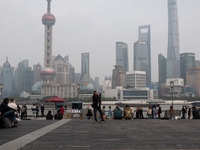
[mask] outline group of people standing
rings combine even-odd
[[[161,117],[162,110],[161,109],[160,105],[157,106],[157,108],[154,104],[153,106],[149,106],[147,110],[147,113],[148,119],[158,119],[156,118],[160,119]]]
[[[181,119],[200,119],[200,109],[195,108],[197,107],[182,106],[182,108],[181,112],[182,116]]]

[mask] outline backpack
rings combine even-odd
[[[122,110],[120,109],[115,109],[114,114],[114,119],[122,119]]]
[[[128,110],[125,110],[125,119],[131,119],[132,117],[130,109],[126,109]]]
[[[12,126],[11,122],[9,118],[3,118],[2,127],[5,128],[11,128]]]

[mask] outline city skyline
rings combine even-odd
[[[70,61],[75,68],[75,72],[81,72],[81,53],[86,52],[90,52],[90,73],[92,78],[99,75],[101,82],[106,75],[112,75],[112,70],[115,63],[115,44],[118,40],[128,44],[129,50],[129,70],[131,71],[133,67],[133,44],[138,38],[137,30],[140,25],[151,24],[151,48],[152,66],[157,66],[152,68],[152,81],[158,81],[158,64],[157,55],[160,53],[167,57],[168,19],[167,1],[145,0],[141,2],[128,0],[126,2],[119,0],[112,1],[98,0],[94,1],[88,0],[82,2],[78,0],[72,2],[61,0],[59,2],[52,0],[52,13],[57,17],[56,26],[54,27],[53,54],[55,57],[59,54],[64,55],[69,55]],[[46,7],[46,0],[37,0],[33,1],[29,0],[22,0],[17,3],[13,0],[7,1],[3,0],[1,4],[0,9],[0,18],[2,22],[0,26],[0,41],[1,39],[0,48],[1,55],[0,58],[0,66],[2,66],[8,56],[10,65],[16,67],[21,60],[28,59],[31,67],[39,62],[43,66],[44,57],[43,53],[44,33],[44,29],[41,23],[41,16],[45,13]],[[180,41],[180,53],[191,52],[196,54],[196,59],[200,61],[199,51],[200,47],[198,37],[200,22],[197,18],[200,11],[198,8],[200,1],[196,0],[192,0],[192,3],[186,0],[177,1],[178,9]],[[9,11],[8,7],[14,11]]]

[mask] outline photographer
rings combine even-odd
[[[97,123],[97,116],[96,118],[97,109],[99,111],[101,119],[101,121],[105,121],[103,118],[102,112],[101,109],[101,93],[99,94],[98,95],[96,91],[94,91],[93,94],[92,98],[93,100],[92,106],[94,110],[94,116],[95,122],[93,123]]]

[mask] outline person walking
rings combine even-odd
[[[99,111],[101,119],[101,121],[106,121],[103,119],[103,115],[101,109],[101,96],[99,93],[98,95],[96,91],[94,91],[93,94],[92,99],[93,101],[92,106],[94,110],[94,118],[95,122],[93,123],[97,123],[97,115],[96,117],[97,109]]]

